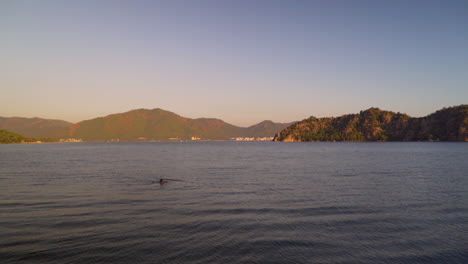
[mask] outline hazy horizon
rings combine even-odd
[[[0,85],[2,92],[0,99],[0,116],[37,117],[75,122],[141,108],[161,108],[189,118],[217,118],[234,125],[245,127],[267,120],[284,123],[301,120],[312,115],[318,117],[338,116],[376,107],[417,117],[428,115],[441,108],[468,103],[468,1],[390,1],[138,1],[19,1],[0,1],[0,31],[5,38],[0,44]]]

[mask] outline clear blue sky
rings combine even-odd
[[[352,113],[375,106],[388,110],[404,112],[414,116],[423,116],[443,107],[468,103],[468,1],[358,1],[282,1],[224,0],[150,1],[42,1],[2,0],[0,4],[0,116],[15,116],[55,118],[74,122],[138,108],[163,108],[187,117],[216,117],[237,125],[247,126],[268,119],[280,122],[299,120],[313,115],[319,117]]]

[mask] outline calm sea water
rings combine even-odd
[[[100,143],[13,145],[0,145],[0,263],[468,263],[468,143],[314,143],[188,142],[184,143]],[[159,178],[168,179],[168,184],[159,186]]]

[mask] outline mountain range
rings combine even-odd
[[[14,117],[10,118],[0,117],[0,128],[21,134],[25,136],[32,137],[77,138],[87,141],[99,141],[120,140],[125,141],[148,140],[162,140],[162,141],[174,139],[187,140],[193,137],[210,140],[227,140],[236,137],[273,137],[275,134],[293,123],[275,123],[271,121],[264,121],[249,127],[240,127],[229,124],[219,119],[209,118],[201,118],[193,119],[180,116],[174,113],[161,109],[157,108],[152,110],[146,109],[139,109],[92,119],[83,121],[73,124],[65,121],[37,118],[24,118]]]
[[[172,112],[158,108],[154,109],[138,109],[130,111],[82,121],[74,124],[65,121],[39,118],[0,117],[0,129],[11,131],[32,138],[40,138],[49,137],[57,139],[77,138],[86,141],[153,141],[202,139],[207,140],[226,140],[239,137],[274,137],[274,141],[468,141],[468,105],[461,105],[442,109],[424,117],[415,118],[405,114],[382,110],[378,108],[371,108],[356,114],[349,114],[338,117],[317,118],[312,116],[299,122],[287,123],[275,123],[271,121],[263,121],[258,124],[248,127],[239,127],[214,118],[200,118],[194,119],[183,117]]]
[[[14,117],[6,118],[8,117],[0,117],[0,129],[2,129],[18,133],[27,137],[32,137],[36,138],[45,137],[56,137],[56,138],[67,135],[69,127],[73,124],[64,120],[45,119],[36,117],[32,118]]]
[[[444,108],[425,117],[415,118],[405,114],[382,110],[378,108],[372,108],[362,111],[358,114],[350,114],[337,117],[320,118],[312,117],[305,119],[290,126],[275,135],[274,141],[284,141],[288,142],[301,141],[468,141],[468,105],[461,105],[453,107]]]

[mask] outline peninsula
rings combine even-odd
[[[468,105],[462,105],[453,107],[444,108],[425,117],[415,118],[405,114],[382,110],[378,108],[371,108],[356,114],[349,114],[338,117],[331,117],[321,118],[311,117],[294,124],[279,132],[274,136],[274,141],[295,142],[326,141],[468,141]]]

